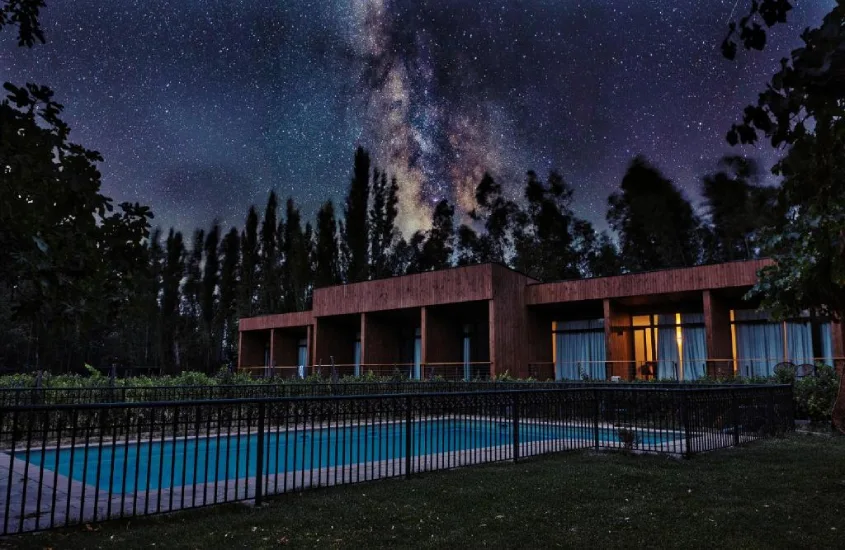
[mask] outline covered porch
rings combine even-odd
[[[422,309],[422,360],[425,378],[441,377],[452,380],[488,379],[491,375],[492,369],[490,357],[489,301],[484,300],[454,304],[427,306]]]
[[[396,376],[419,380],[422,376],[422,349],[421,308],[407,308],[385,311],[369,312],[362,314],[361,335],[362,350],[358,367],[358,375],[371,373],[380,376]]]

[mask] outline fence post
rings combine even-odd
[[[688,398],[688,390],[681,390],[681,399],[680,408],[681,418],[685,439],[685,445],[684,456],[688,458],[692,456],[691,436],[690,429],[690,420]]]
[[[599,399],[599,389],[593,389],[593,426],[594,446],[596,451],[598,451],[600,442],[599,431],[600,404]]]
[[[412,456],[412,410],[411,395],[407,395],[405,400],[406,414],[405,439],[406,439],[405,446],[405,467],[406,479],[411,478]]]
[[[257,462],[255,484],[255,505],[259,507],[262,503],[264,474],[263,476],[264,464],[264,438],[265,416],[265,401],[259,401],[258,406],[258,423],[257,446],[257,453],[256,458]]]
[[[519,458],[519,394],[515,392],[513,393],[512,406],[513,430],[513,461],[517,462]]]
[[[731,420],[733,427],[733,434],[734,446],[738,446],[740,443],[739,420],[738,405],[737,406],[736,390],[731,389]]]

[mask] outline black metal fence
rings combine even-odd
[[[515,381],[412,381],[382,382],[299,382],[227,385],[133,386],[45,387],[0,388],[0,405],[5,407],[32,404],[133,403],[168,401],[300,397],[311,397],[421,393],[442,393],[542,389],[567,389],[601,387],[642,387],[642,383],[617,383],[605,381],[585,381],[569,380],[551,382]],[[675,382],[659,383],[651,382],[648,388],[722,388],[725,384],[688,384]]]
[[[132,403],[30,404],[0,408],[0,535],[192,508],[224,502],[252,500],[260,503],[264,496],[328,485],[338,485],[482,463],[513,460],[541,454],[588,448],[650,452],[685,456],[735,445],[792,429],[792,387],[771,385],[751,387],[692,388],[613,387],[341,396],[293,397]]]

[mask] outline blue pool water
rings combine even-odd
[[[84,483],[117,493],[151,490],[256,476],[258,434],[240,434],[135,443],[131,442],[105,445],[78,446],[44,451],[31,451],[28,460],[32,464]],[[406,457],[406,424],[400,423],[339,427],[265,433],[264,473],[270,474],[354,464]],[[508,445],[514,441],[512,423],[487,420],[427,420],[412,424],[412,457]],[[523,443],[560,439],[593,441],[594,432],[591,427],[539,424],[526,422],[519,425],[519,440]],[[637,434],[640,446],[656,445],[676,438],[672,433],[644,431]],[[602,427],[599,431],[600,442],[619,442],[616,430]],[[17,452],[16,458],[26,458]]]

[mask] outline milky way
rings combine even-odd
[[[559,170],[576,190],[576,212],[603,226],[607,195],[615,189],[631,157],[641,152],[658,164],[695,202],[701,175],[716,168],[718,158],[729,151],[723,136],[744,105],[754,99],[783,56],[799,43],[800,28],[818,24],[835,0],[798,1],[789,25],[774,29],[767,52],[743,54],[735,64],[722,59],[718,47],[737,0],[505,0],[497,3],[462,0],[82,0],[49,2],[44,18],[48,44],[28,51],[17,48],[11,33],[3,33],[0,45],[0,78],[16,82],[33,81],[52,86],[64,104],[73,139],[103,153],[104,191],[119,200],[136,200],[153,206],[159,224],[189,230],[212,221],[241,225],[249,204],[263,204],[270,189],[295,198],[309,216],[326,198],[341,201],[350,177],[352,155],[357,144],[370,148],[375,165],[396,176],[400,184],[400,221],[405,232],[427,226],[435,201],[447,197],[463,211],[472,207],[472,190],[485,170],[493,173],[516,198],[526,170]],[[761,148],[741,150],[770,164],[777,153]],[[747,10],[747,0],[738,0],[737,15]]]

